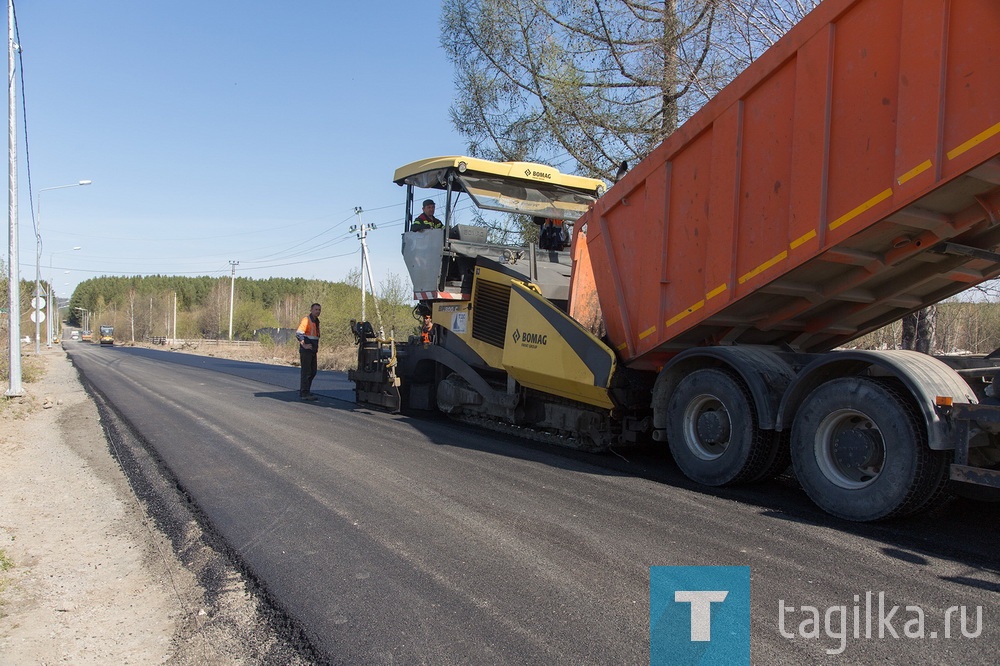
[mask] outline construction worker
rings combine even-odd
[[[301,320],[296,332],[296,337],[299,342],[300,366],[300,385],[299,396],[302,401],[316,401],[318,397],[311,393],[311,384],[317,373],[317,358],[320,334],[320,323],[319,316],[321,312],[321,306],[317,303],[313,303],[310,308],[310,313]]]
[[[424,313],[421,329],[421,342],[425,344],[429,344],[433,341],[431,339],[433,328],[432,318],[430,313]]]
[[[423,202],[422,207],[423,211],[413,222],[410,227],[410,231],[423,231],[427,229],[443,228],[443,224],[434,214],[436,206],[434,200],[428,199]]]
[[[539,239],[538,244],[540,249],[547,250],[562,251],[568,243],[568,239],[562,220],[549,219],[545,219],[542,227],[539,232]]]

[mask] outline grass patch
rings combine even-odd
[[[5,618],[8,614],[5,610],[7,600],[2,596],[7,590],[10,582],[5,578],[0,578],[0,618]],[[13,560],[0,548],[0,573],[6,572],[15,567]]]
[[[21,362],[22,380],[25,383],[34,383],[39,381],[45,376],[45,366],[42,360],[35,356],[22,356]]]
[[[44,377],[45,371],[45,366],[43,361],[39,357],[33,356],[26,356],[22,354],[21,359],[21,377],[23,383],[31,383],[39,381]],[[10,375],[9,370],[9,358],[5,349],[2,359],[0,359],[0,380],[4,385],[9,384]]]
[[[9,368],[9,360],[5,354],[0,365],[0,419],[19,419],[24,418],[36,409],[38,402],[30,390],[23,391],[23,396],[9,397],[4,394],[10,383]],[[21,373],[22,385],[38,382],[44,377],[46,370],[45,362],[39,357],[21,355]]]

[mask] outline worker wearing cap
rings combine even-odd
[[[443,228],[443,224],[439,219],[434,216],[435,206],[435,201],[428,199],[423,202],[423,211],[413,222],[410,227],[410,231],[422,231],[429,229]]]

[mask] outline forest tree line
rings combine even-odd
[[[61,318],[70,326],[83,327],[83,309],[90,311],[90,325],[95,331],[102,323],[115,326],[117,339],[126,342],[155,336],[174,337],[174,302],[176,297],[176,335],[183,339],[223,339],[228,338],[230,278],[150,276],[146,277],[99,277],[79,284]],[[323,339],[332,345],[353,344],[348,322],[361,317],[361,298],[359,274],[351,272],[342,283],[298,278],[236,279],[233,313],[233,339],[253,340],[255,331],[267,328],[295,328],[313,301],[323,304]],[[1000,348],[1000,304],[995,299],[974,301],[953,299],[934,305],[934,326],[930,333],[929,353],[962,353],[985,354]],[[413,315],[409,286],[392,274],[378,288],[378,297],[367,295],[367,319],[377,323],[376,300],[386,334],[393,330],[397,340],[404,340],[420,328]],[[899,320],[844,345],[850,349],[906,349],[903,321]],[[34,325],[29,318],[35,283],[21,280],[21,337],[34,334]],[[0,316],[0,333],[6,347],[8,324],[7,281],[0,278],[0,304],[5,313]]]
[[[87,279],[76,287],[64,316],[69,325],[83,328],[88,312],[90,329],[97,330],[100,325],[114,325],[117,339],[126,342],[158,337],[189,339],[225,339],[229,337],[231,288],[234,294],[232,301],[232,336],[234,340],[252,340],[260,329],[295,328],[314,301],[322,305],[323,339],[330,344],[354,343],[348,322],[361,318],[361,296],[359,272],[354,270],[341,282],[299,278],[273,278],[259,279],[236,277],[233,285],[230,277],[116,276]],[[401,338],[417,331],[418,325],[413,316],[407,287],[398,276],[390,275],[379,287],[377,295],[366,294],[366,317],[377,326],[379,314],[387,336],[392,329]]]
[[[226,339],[229,334],[229,309],[230,277],[185,277],[156,275],[125,277],[116,276],[92,278],[78,285],[67,306],[60,311],[61,321],[82,329],[84,309],[90,312],[90,327],[95,330],[104,323],[115,327],[117,340],[125,342],[153,337],[174,337],[176,304],[176,337],[184,339]],[[323,305],[323,338],[329,345],[354,345],[348,322],[361,318],[361,271],[353,268],[341,282],[295,278],[236,278],[233,308],[233,340],[253,340],[255,331],[268,328],[295,328],[314,301]],[[928,339],[926,345],[910,346],[904,320],[898,320],[843,345],[853,349],[893,349],[914,348],[934,354],[988,354],[1000,348],[1000,293],[995,282],[988,282],[969,292],[976,300],[961,295],[919,312],[930,314],[931,325],[924,333]],[[378,327],[379,315],[386,335],[393,331],[398,341],[420,331],[414,315],[409,282],[392,273],[377,287],[377,295],[367,294],[366,318]],[[21,337],[34,335],[35,324],[30,320],[34,281],[20,280]],[[0,346],[7,347],[9,324],[9,293],[4,262],[0,260]],[[44,293],[50,287],[43,279],[41,287]]]

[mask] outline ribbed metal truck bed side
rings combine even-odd
[[[624,360],[636,367],[656,368],[674,353],[696,345],[737,343],[788,344],[804,351],[824,351],[1000,273],[1000,134],[1000,3],[983,0],[826,0],[610,190],[576,226],[586,232],[586,251],[576,254],[593,265],[575,272],[573,315],[582,320],[590,267],[610,339]]]

